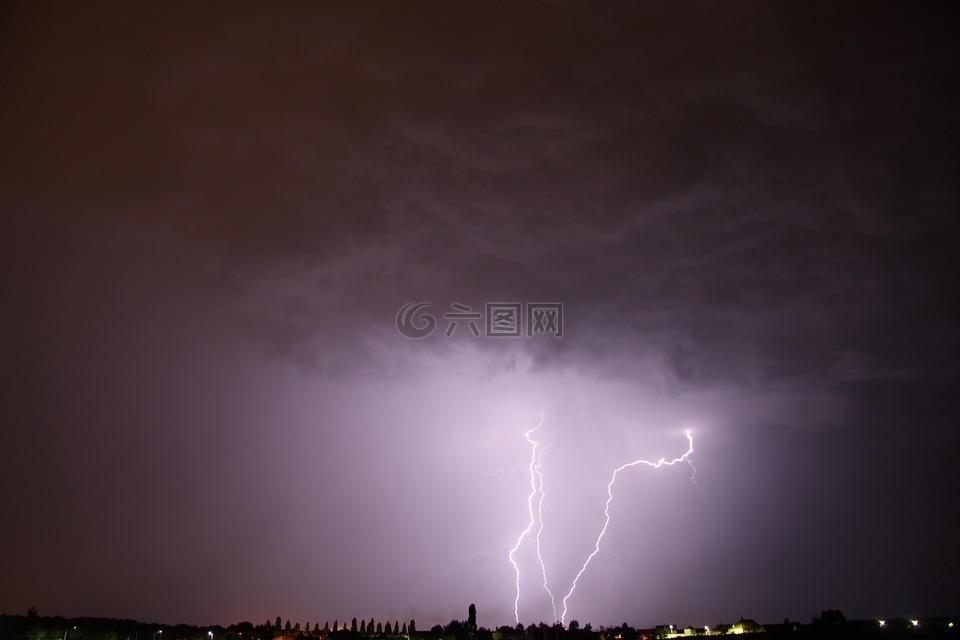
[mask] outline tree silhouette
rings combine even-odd
[[[844,625],[846,621],[845,615],[838,609],[828,609],[821,611],[820,618],[813,618],[813,623],[824,626],[831,626],[835,627]]]
[[[291,630],[291,624],[289,619],[287,619],[285,623],[285,631],[288,632]]]
[[[408,627],[406,622],[403,624],[401,633],[404,635],[407,635],[408,633]]]
[[[454,636],[458,640],[466,640],[470,634],[467,623],[465,622],[454,619],[449,622],[445,629],[446,634]]]
[[[356,618],[354,617],[351,622],[351,632],[356,633],[357,633],[358,629],[358,622]]]
[[[467,629],[470,633],[476,632],[477,628],[477,623],[476,619],[477,613],[475,604],[471,603],[468,608],[468,616],[466,625]]]

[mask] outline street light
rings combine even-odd
[[[69,626],[65,631],[64,633],[63,640],[67,640],[67,636],[70,629]],[[75,626],[71,628],[74,630],[76,629],[76,626]]]

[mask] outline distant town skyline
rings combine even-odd
[[[319,624],[283,622],[281,617],[259,624],[243,621],[228,625],[200,626],[148,623],[128,620],[83,617],[74,619],[55,616],[41,616],[34,606],[24,615],[0,614],[0,635],[10,640],[111,640],[137,640],[141,635],[160,640],[257,640],[358,640],[362,638],[421,640],[666,640],[678,638],[742,635],[765,638],[881,638],[888,640],[899,638],[952,638],[960,626],[960,616],[950,616],[898,619],[847,620],[842,611],[834,609],[823,610],[808,622],[790,621],[761,623],[742,616],[733,622],[699,626],[687,624],[660,623],[646,628],[637,628],[627,624],[594,626],[573,620],[568,625],[543,623],[512,626],[506,625],[491,629],[479,624],[475,605],[470,604],[467,619],[454,619],[443,625],[437,624],[428,630],[418,629],[414,620],[402,624],[353,618],[349,621]]]

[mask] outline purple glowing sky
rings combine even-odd
[[[958,65],[951,24],[939,7],[873,4],[815,8],[759,3],[681,5],[489,3],[174,4],[7,3],[0,11],[0,173],[3,400],[0,404],[0,611],[201,623],[416,618],[420,628],[462,616],[473,601],[483,626],[513,623],[514,575],[506,553],[526,523],[529,447],[523,436],[544,415],[544,555],[552,590],[563,595],[594,543],[612,469],[635,458],[678,457],[693,432],[699,493],[686,466],[620,474],[607,540],[570,600],[569,618],[599,624],[804,619],[829,606],[854,617],[946,613],[960,564],[956,548],[957,364]],[[458,303],[557,301],[565,305],[565,338],[474,339],[466,329],[413,342],[397,334],[394,316],[410,300],[431,301],[437,315]],[[553,617],[529,547],[523,547],[520,615],[525,623]]]

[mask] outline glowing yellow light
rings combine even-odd
[[[886,625],[886,621],[881,619],[882,620],[878,620],[879,626],[881,627],[885,627]]]
[[[919,625],[919,620],[918,620],[915,619],[910,621],[913,627],[918,627]]]

